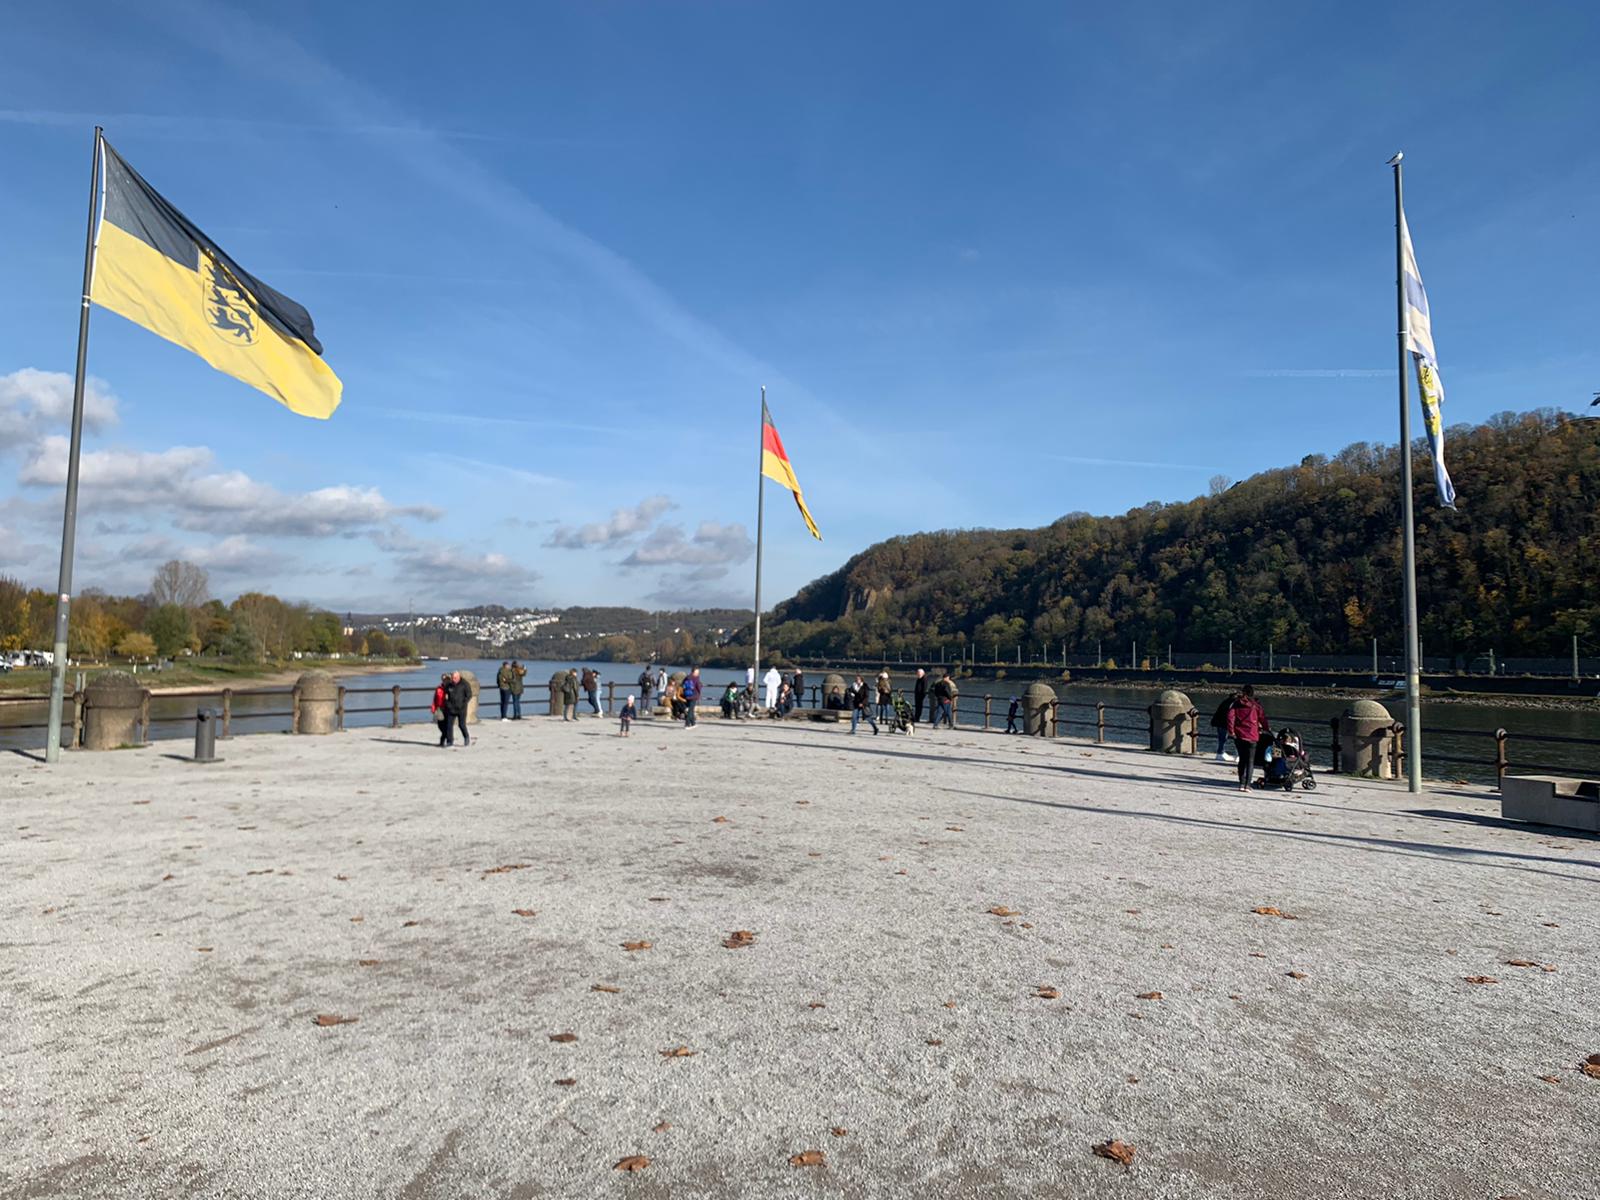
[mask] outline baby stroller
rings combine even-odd
[[[908,735],[915,731],[915,712],[899,690],[895,690],[891,697],[892,715],[888,723],[890,733],[902,732]]]
[[[1263,787],[1280,787],[1286,791],[1293,791],[1297,787],[1307,791],[1316,789],[1317,782],[1313,775],[1309,757],[1299,736],[1291,727],[1279,731],[1269,748]]]

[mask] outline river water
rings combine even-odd
[[[1504,707],[1493,703],[1424,703],[1424,765],[1428,777],[1494,783],[1495,729],[1508,730],[1508,758],[1512,772],[1550,771],[1600,778],[1600,703],[1588,709]],[[445,669],[473,670],[481,683],[484,720],[498,717],[498,696],[493,684],[500,660],[450,660],[399,672],[335,676],[346,688],[346,727],[388,726],[392,720],[393,687],[402,687],[402,723],[426,723],[431,690]],[[1095,703],[1106,704],[1106,741],[1143,745],[1147,726],[1145,710],[1155,697],[1154,689],[1095,685],[1059,687],[1061,736],[1086,740],[1094,737]],[[1324,698],[1267,697],[1265,703],[1274,727],[1293,726],[1304,736],[1316,765],[1325,769],[1330,762],[1330,718],[1342,714],[1351,700],[1332,696]],[[602,675],[601,703],[607,702],[606,680],[614,683],[617,702],[636,689],[641,665],[531,661],[527,666],[524,716],[544,716],[548,709],[547,681],[560,669],[592,667]],[[287,691],[281,685],[262,696],[233,691],[231,725],[234,734],[284,731],[289,727]],[[968,728],[983,726],[985,695],[992,697],[990,724],[996,731],[1004,728],[1009,698],[1025,686],[1021,681],[962,679],[959,719]],[[220,707],[220,696],[162,696],[152,697],[150,734],[153,740],[192,739],[197,707]],[[17,728],[45,722],[45,704],[0,704],[0,750],[36,751],[45,744],[44,728]],[[1196,692],[1192,699],[1201,713],[1201,746],[1206,752],[1216,749],[1208,718],[1220,698]],[[712,703],[729,681],[743,678],[738,669],[705,669],[706,696]],[[1405,716],[1402,703],[1386,702],[1397,719]],[[1587,740],[1591,743],[1534,740],[1532,736]],[[807,671],[809,685],[820,684],[823,672]],[[896,674],[895,682],[909,691],[911,678]]]

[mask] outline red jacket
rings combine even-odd
[[[446,702],[446,690],[442,684],[436,688],[434,693],[430,712],[436,714],[444,710]]]
[[[1261,704],[1253,698],[1240,695],[1230,706],[1227,713],[1227,729],[1230,736],[1246,741],[1254,742],[1270,731],[1267,716]]]

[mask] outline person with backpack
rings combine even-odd
[[[699,668],[695,666],[683,681],[681,687],[682,695],[685,707],[684,720],[686,728],[694,728],[697,723],[696,705],[702,691],[702,685]]]
[[[512,673],[509,661],[503,661],[497,673],[496,682],[499,693],[500,720],[504,722],[509,720],[508,714],[510,702]]]
[[[637,682],[640,689],[639,698],[639,709],[648,709],[655,680],[653,674],[647,665],[641,672]]]
[[[526,668],[516,660],[512,660],[510,664],[510,684],[509,689],[511,697],[512,715],[511,720],[522,720],[521,709],[521,700],[525,684]]]
[[[875,737],[879,731],[877,722],[871,712],[872,692],[861,675],[857,675],[850,695],[851,715],[851,724],[850,733],[854,735],[861,720],[865,719],[872,727]]]
[[[1227,741],[1228,737],[1227,720],[1228,710],[1240,693],[1234,691],[1224,698],[1215,711],[1211,720],[1211,726],[1217,731],[1217,746],[1215,760],[1219,764],[1236,762],[1236,757],[1227,751]]]
[[[936,729],[942,718],[950,728],[954,730],[954,704],[957,694],[950,672],[946,670],[942,676],[933,686],[932,692],[934,705],[931,727]]]
[[[1270,727],[1264,707],[1255,699],[1252,685],[1246,684],[1232,700],[1227,711],[1227,732],[1233,738],[1238,758],[1238,791],[1249,792],[1258,745],[1263,739],[1270,737]]]
[[[562,715],[563,721],[576,720],[576,706],[579,692],[577,671],[569,668],[561,683]]]

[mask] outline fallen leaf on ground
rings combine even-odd
[[[681,1045],[667,1050],[658,1051],[661,1056],[667,1058],[677,1058],[694,1056],[697,1052],[690,1050],[687,1046]]]
[[[882,855],[878,857],[878,861],[883,862],[892,861],[892,856],[886,855]]]
[[[564,1086],[562,1087],[574,1086],[577,1082],[575,1078],[556,1079],[554,1082],[556,1086]]]
[[[1036,988],[1036,998],[1047,1000],[1054,1000],[1059,998],[1060,994],[1059,990],[1054,987],[1046,985],[1038,985]]]
[[[313,1024],[320,1027],[328,1027],[357,1022],[357,1018],[331,1014],[319,1014],[313,1018]]]
[[[1149,1000],[1158,1001],[1164,999],[1163,994],[1159,991],[1148,991],[1150,992],[1136,994],[1136,998],[1144,1000]]]
[[[379,965],[382,960],[374,959],[357,959],[357,965],[363,967],[369,967]]]
[[[945,1002],[943,1006],[948,1009],[954,1009],[956,1006],[956,1002],[952,1000]]]
[[[1139,915],[1142,911],[1138,909],[1126,909],[1125,912],[1130,915]]]
[[[482,877],[529,868],[532,865],[528,863],[510,863],[487,869],[482,873]]]
[[[336,881],[348,881],[349,877],[343,874],[336,874],[334,877]]]
[[[169,881],[175,878],[175,875],[169,873],[162,877],[161,881]]]
[[[640,1155],[630,1155],[619,1160],[612,1169],[630,1172],[638,1171],[647,1168],[652,1161],[646,1156]]]
[[[402,928],[415,926],[421,923],[416,920],[408,920],[402,923]]]
[[[748,930],[734,930],[723,942],[724,947],[731,949],[748,948],[756,943],[756,934]]]
[[[819,1149],[809,1149],[791,1156],[788,1160],[791,1166],[799,1167],[820,1165],[825,1163],[825,1153]]]
[[[1126,1078],[1126,1082],[1130,1084],[1137,1084],[1139,1081],[1139,1077],[1132,1075],[1128,1075]]]
[[[1600,1053],[1588,1057],[1579,1067],[1580,1071],[1589,1078],[1600,1079]]]
[[[825,1008],[826,1006],[825,1002],[809,1002],[808,1007],[814,1010]]]
[[[1561,1081],[1559,1077],[1550,1075],[1542,1075],[1537,1077],[1540,1080],[1552,1084],[1559,1084]]]
[[[1539,963],[1527,960],[1517,959],[1505,960],[1505,965],[1516,967],[1536,967],[1541,965]]]
[[[930,1046],[941,1046],[943,1043],[941,1039],[929,1038],[931,1039],[926,1039],[926,1044]]]
[[[830,1134],[835,1137],[842,1137],[847,1136],[848,1130],[842,1127],[832,1127],[830,1130]]]
[[[1274,906],[1260,906],[1250,910],[1253,914],[1280,918],[1286,920],[1294,920],[1298,919],[1296,916],[1282,911]]]
[[[1308,977],[1305,973],[1298,971],[1290,971],[1286,973],[1288,978],[1299,980]]]
[[[665,902],[669,900],[669,898],[664,896],[654,896],[646,898],[651,902]]]
[[[591,991],[596,992],[616,994],[620,992],[620,988],[615,986],[599,983],[591,984]]]
[[[520,917],[529,918],[537,916],[537,910],[525,909],[514,909],[512,914]]]
[[[578,1040],[578,1035],[569,1031],[547,1035],[551,1043],[559,1043],[564,1044],[574,1042]]]
[[[350,923],[362,923],[364,920],[364,916],[360,915],[350,917]]]
[[[712,818],[712,823],[731,823],[730,818],[722,815]]]
[[[1027,922],[1020,923],[1020,928],[1025,929],[1030,929],[1034,928],[1034,924]]]
[[[1112,1139],[1093,1146],[1093,1154],[1114,1161],[1126,1167],[1130,1166],[1135,1154],[1136,1147],[1117,1139]]]
[[[963,832],[964,828],[960,826],[952,826],[954,825],[945,827],[946,831],[955,832]]]
[[[900,875],[904,875],[908,874],[908,870],[903,868],[896,871],[895,874]]]
[[[664,1120],[653,1127],[652,1132],[659,1133],[664,1133],[672,1128],[670,1122]]]
[[[1496,978],[1484,975],[1474,976],[1464,977],[1464,981],[1473,984],[1485,985],[1499,983]]]
[[[988,914],[1004,917],[1011,917],[1020,915],[1019,911],[1003,905],[996,905],[987,910]]]
[[[652,948],[652,942],[645,940],[640,941],[625,942],[620,945],[626,952],[644,951]]]
[[[1268,957],[1264,953],[1258,952],[1250,952],[1248,956],[1255,958],[1264,958]]]
[[[799,806],[806,806],[810,804],[810,801],[806,800],[799,800],[794,803]]]
[[[204,946],[200,947],[196,947],[197,952],[203,952],[207,953],[212,952],[214,948],[209,946]]]
[[[808,852],[808,857],[818,858],[822,857],[822,852]]]

